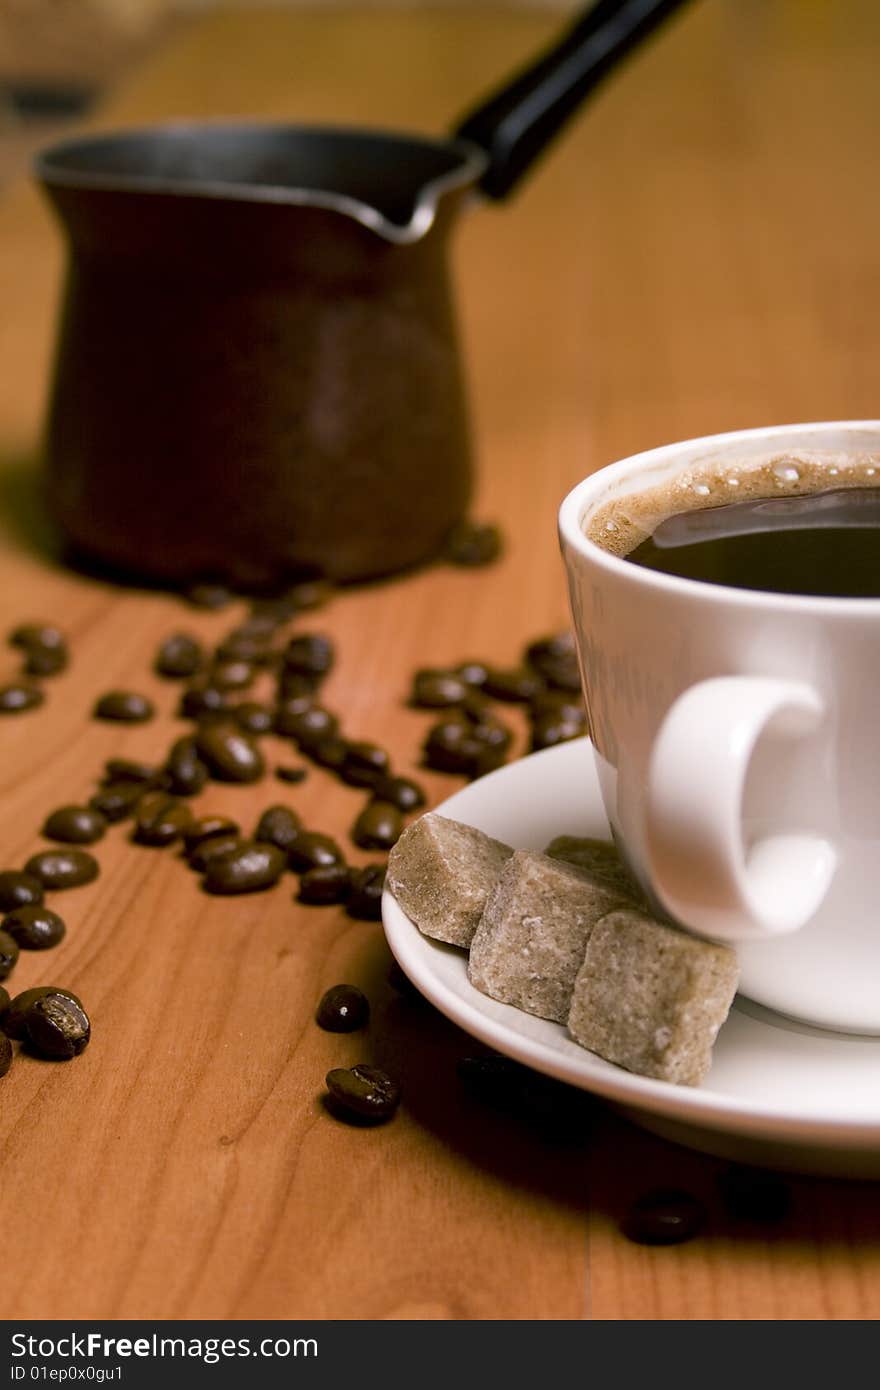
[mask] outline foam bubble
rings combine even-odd
[[[800,481],[800,472],[798,468],[791,464],[785,463],[781,463],[773,467],[773,474],[779,481],[792,483]]]

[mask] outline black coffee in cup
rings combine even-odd
[[[611,500],[594,513],[585,526],[586,534],[604,548],[641,567],[684,578],[745,589],[788,594],[864,598],[880,598],[880,462],[875,458],[806,458],[786,456],[735,466],[704,466],[651,489]]]

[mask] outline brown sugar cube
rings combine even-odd
[[[734,950],[698,939],[633,909],[611,911],[593,929],[574,987],[567,1027],[576,1041],[592,1052],[633,1072],[679,1084],[697,1086],[708,1072],[714,1040],[728,1013],[737,988],[738,964]]]
[[[489,899],[471,945],[468,972],[470,982],[483,993],[538,1016],[564,1023],[568,1016],[572,990],[594,924],[608,911],[627,902],[627,898],[586,870],[559,861],[532,850],[518,850],[507,862]]]
[[[638,903],[643,902],[641,890],[624,864],[616,847],[612,842],[593,838],[561,835],[553,839],[543,852],[550,857],[587,870],[596,878],[621,891]]]
[[[390,851],[386,884],[401,907],[424,935],[466,948],[470,945],[487,899],[512,851],[510,847],[476,829],[435,813],[428,813],[409,825]]]

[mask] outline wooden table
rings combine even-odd
[[[22,956],[14,987],[54,979],[80,992],[93,1014],[94,1041],[78,1061],[57,1067],[18,1057],[2,1088],[2,1232],[17,1272],[4,1286],[5,1318],[680,1319],[872,1319],[880,1315],[880,1191],[872,1185],[793,1178],[793,1215],[779,1227],[735,1226],[721,1217],[716,1181],[725,1164],[654,1138],[600,1108],[591,1136],[567,1144],[462,1096],[454,1064],[475,1046],[437,1014],[391,989],[382,927],[292,902],[293,884],[239,900],[206,898],[173,853],[133,848],[119,827],[99,847],[101,879],[63,899],[69,936],[49,957]],[[508,540],[503,561],[481,572],[440,567],[343,595],[303,625],[331,632],[341,654],[325,694],[351,733],[387,744],[400,770],[415,772],[428,717],[404,705],[411,670],[477,655],[512,665],[527,640],[567,624],[554,525],[559,499],[588,470],[643,446],[743,425],[877,415],[880,188],[874,174],[880,131],[874,63],[880,16],[872,0],[834,7],[804,0],[702,0],[614,79],[506,207],[479,209],[460,226],[454,258],[480,465],[476,514],[500,522]],[[73,668],[48,686],[46,706],[0,725],[0,841],[3,863],[16,866],[37,847],[46,810],[88,795],[108,755],[159,757],[182,726],[171,718],[175,693],[149,671],[159,638],[178,627],[218,637],[240,613],[197,614],[170,596],[123,590],[69,573],[54,559],[34,484],[59,285],[61,241],[36,190],[20,185],[0,205],[0,504],[0,631],[25,618],[55,617],[71,635]],[[389,124],[441,134],[463,109],[555,32],[553,15],[519,10],[330,10],[207,15],[179,28],[105,106],[99,124],[222,114]],[[316,770],[301,787],[209,788],[197,802],[252,823],[267,801],[287,795],[311,825],[345,837],[363,797]],[[320,1102],[327,1069],[372,1058],[400,1072],[406,1102],[388,1127],[355,1131],[331,1119]],[[684,1186],[706,1199],[713,1217],[704,1237],[671,1249],[629,1244],[617,1224],[630,1199],[659,1182]],[[363,986],[374,1005],[369,1035],[328,1035],[312,1022],[320,992],[343,978]],[[161,716],[129,730],[88,719],[96,694],[121,685],[155,695]],[[434,804],[459,784],[438,774],[425,777]]]

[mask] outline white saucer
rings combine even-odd
[[[880,1179],[880,1039],[834,1034],[795,1023],[738,998],[715,1043],[711,1071],[700,1088],[682,1087],[632,1074],[577,1046],[561,1027],[485,997],[467,982],[465,952],[424,938],[386,890],[382,906],[385,933],[395,958],[416,987],[443,1013],[477,1039],[535,1069],[607,1098],[637,1124],[689,1147],[744,1162],[826,1176]],[[465,787],[435,809],[517,847],[543,849],[556,834],[609,836],[588,739],[574,741],[515,762]]]

